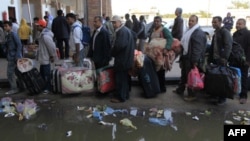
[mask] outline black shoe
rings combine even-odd
[[[177,88],[176,90],[173,90],[173,92],[179,95],[184,95],[184,91],[181,91],[181,90]]]
[[[226,99],[224,98],[219,98],[218,103],[217,101],[216,105],[221,106],[221,105],[225,105],[226,101]]]

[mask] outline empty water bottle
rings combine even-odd
[[[169,123],[166,119],[160,118],[149,118],[149,122],[159,125],[164,126],[168,125]]]

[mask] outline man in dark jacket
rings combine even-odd
[[[95,29],[93,35],[91,39],[89,53],[88,52],[88,57],[92,58],[93,62],[94,61],[96,69],[102,68],[103,67],[109,64],[109,62],[111,58],[111,45],[109,37],[109,32],[105,29],[107,28],[103,27],[102,21],[103,21],[101,16],[96,16],[94,19],[94,25]]]
[[[226,66],[232,49],[232,41],[233,43],[232,37],[229,31],[225,28],[221,26],[222,24],[222,18],[219,16],[215,16],[212,20],[212,25],[215,30],[212,41],[211,48],[209,52],[208,63],[212,63],[218,65]],[[218,101],[217,105],[221,105],[225,103],[226,102],[226,98],[224,97],[218,97]]]
[[[134,40],[130,30],[122,24],[122,19],[118,16],[113,16],[111,21],[112,21],[115,30],[115,34],[116,34],[113,46],[111,53],[115,60],[114,62],[115,76],[115,81],[116,91],[114,95],[114,98],[110,101],[115,103],[124,102],[128,99],[129,95],[129,79],[128,72],[130,68],[131,68],[133,64],[134,52]]]
[[[186,33],[182,36],[181,44],[183,48],[183,53],[180,59],[181,67],[181,80],[179,85],[177,89],[173,92],[183,95],[185,90],[188,76],[188,74],[192,68],[196,67],[201,71],[203,71],[203,67],[205,58],[205,54],[207,39],[205,34],[201,29],[198,23],[198,17],[195,15],[191,15],[189,19],[189,28]],[[187,101],[192,101],[196,99],[196,94],[195,96],[196,91],[192,90],[193,89],[188,88],[188,96],[183,99]]]
[[[63,16],[63,12],[62,10],[58,10],[57,13],[58,16],[53,20],[52,25],[52,31],[54,34],[55,39],[56,37],[57,43],[57,47],[59,48],[60,54],[61,59],[68,58],[69,58],[69,39],[70,31],[70,27],[66,20],[67,19]],[[65,52],[64,54],[63,47],[63,41],[65,45]]]
[[[174,21],[174,24],[172,30],[172,35],[173,37],[179,39],[177,40],[181,40],[183,33],[183,20],[181,16],[182,14],[182,8],[176,8],[175,13],[176,17],[177,16]]]
[[[231,13],[229,12],[228,11],[227,15],[223,20],[223,22],[224,26],[222,27],[224,27],[230,31],[231,31],[232,28],[234,23],[233,18],[232,16],[231,18]]]
[[[246,58],[246,62],[248,62],[243,66],[235,66],[240,68],[242,77],[241,78],[241,87],[240,100],[240,104],[245,104],[247,100],[247,96],[248,88],[247,90],[248,83],[247,85],[248,71],[250,63],[250,32],[246,27],[246,20],[241,18],[242,19],[238,19],[236,25],[236,32],[234,32],[233,36],[233,40],[240,44],[241,46],[244,50]]]
[[[125,26],[131,30],[132,30],[133,26],[133,24],[130,18],[130,16],[127,12],[127,14],[125,14],[125,20],[126,18]]]

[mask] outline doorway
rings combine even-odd
[[[10,17],[16,18],[16,16],[15,7],[8,7],[9,18]]]

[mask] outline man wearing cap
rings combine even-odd
[[[122,19],[118,16],[113,16],[111,21],[115,30],[115,38],[113,43],[113,47],[111,51],[111,55],[114,57],[115,61],[114,60],[115,78],[115,82],[116,90],[114,94],[114,98],[111,99],[111,102],[116,103],[125,102],[129,97],[129,79],[128,70],[132,67],[134,55],[134,50],[135,46],[133,37],[130,30],[122,24]]]
[[[50,62],[54,62],[55,59],[57,59],[56,50],[56,46],[53,40],[53,38],[54,34],[47,28],[46,27],[46,21],[41,19],[36,23],[36,27],[40,34],[38,38],[39,46],[38,50],[38,54],[37,58],[40,64],[40,71],[41,75],[46,82],[46,85],[43,92],[44,94],[48,94],[50,90],[50,73],[51,69],[50,66]]]
[[[68,13],[66,16],[66,19],[69,25],[71,25],[71,30],[69,43],[70,45],[70,50],[73,54],[73,59],[76,65],[77,66],[81,67],[83,66],[84,52],[84,47],[81,41],[83,35],[82,30],[82,24],[81,26],[76,18],[76,15],[72,13]]]

